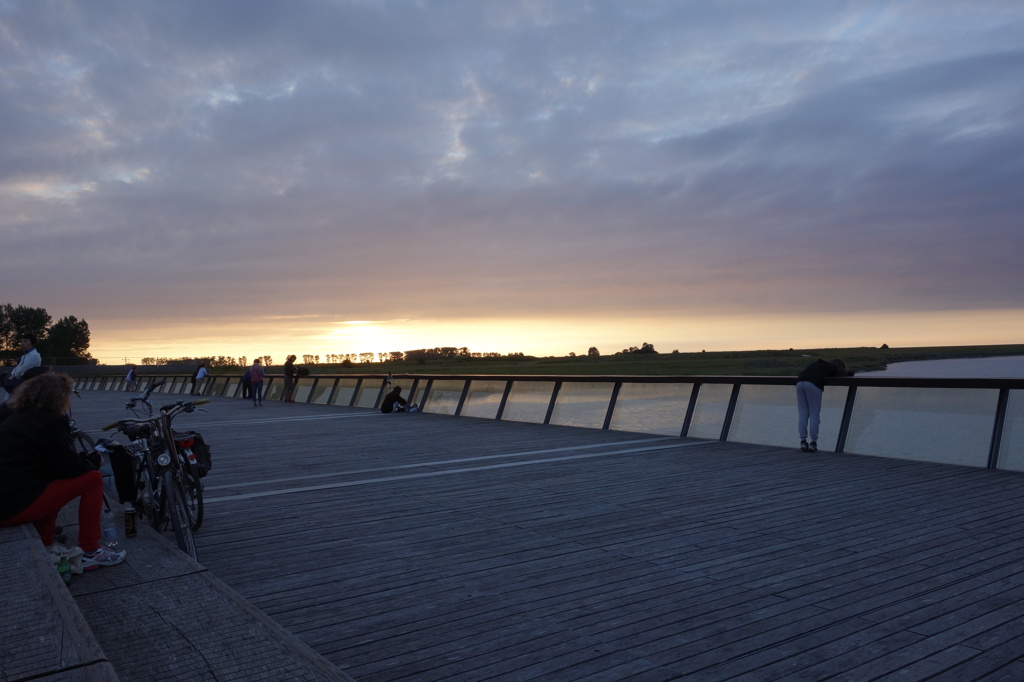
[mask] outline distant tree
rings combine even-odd
[[[884,342],[881,346],[881,349],[889,349],[889,346],[886,344]]]
[[[317,353],[317,355],[314,355],[314,364],[319,364],[320,362],[320,357]]]
[[[644,342],[640,348],[633,346],[622,350],[619,354],[659,354],[651,343]]]
[[[25,335],[33,335],[41,340],[45,338],[52,319],[44,308],[34,308],[22,305],[3,304],[0,314],[0,348],[7,350],[19,350],[18,340]]]
[[[266,356],[262,356],[262,359],[264,367],[268,367],[272,366],[272,357],[268,355],[264,355]]]
[[[575,352],[569,352],[568,357],[573,358],[577,357],[576,356]]]
[[[59,320],[49,328],[43,348],[50,354],[57,358],[68,358],[91,359],[88,349],[90,344],[90,331],[86,320],[79,320],[73,316],[67,316]]]
[[[600,356],[600,353],[597,347],[590,347],[587,353],[588,357],[596,357]]]
[[[303,361],[301,361],[305,364],[312,364],[313,362],[313,355],[309,354],[305,354],[301,357],[303,357]]]
[[[359,361],[362,363],[373,363],[375,355],[373,352],[365,352],[359,354]]]
[[[351,367],[353,363],[350,359],[346,357],[341,363],[343,367]]]

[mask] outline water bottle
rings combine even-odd
[[[72,579],[71,568],[70,564],[66,555],[62,555],[57,567],[58,572],[65,585],[70,585]]]
[[[119,552],[119,544],[117,528],[114,524],[112,510],[108,508],[103,511],[101,524],[103,545],[112,552]]]

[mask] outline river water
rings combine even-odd
[[[856,376],[871,376],[913,378],[1024,378],[1024,356],[1007,356],[1001,357],[949,359],[902,362],[890,364],[886,370],[870,372],[861,372]]]

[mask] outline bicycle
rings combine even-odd
[[[129,399],[126,405],[126,412],[131,414],[137,418],[147,418],[152,416],[153,412],[153,406],[149,399],[153,392],[165,383],[164,379],[157,382],[149,384],[142,392],[135,395]]]
[[[193,532],[201,525],[203,513],[201,470],[194,451],[197,434],[177,435],[172,428],[173,419],[180,414],[193,412],[210,400],[180,401],[160,408],[157,416],[146,419],[125,419],[103,427],[103,431],[117,430],[129,440],[128,446],[122,446],[129,457],[136,490],[134,505],[155,530],[162,532],[170,525],[180,549],[197,560],[197,554]],[[107,448],[113,460],[117,443],[108,439],[97,444]]]

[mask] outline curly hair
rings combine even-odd
[[[73,379],[67,374],[60,373],[41,375],[24,382],[19,385],[9,403],[12,409],[16,411],[31,409],[53,412],[59,414],[63,414],[67,412],[70,406],[70,398],[74,383]]]

